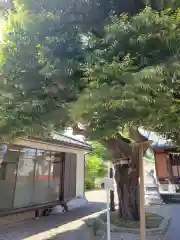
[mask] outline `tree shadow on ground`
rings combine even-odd
[[[6,240],[4,239],[13,240],[58,240],[56,239],[63,240],[78,240],[82,239],[82,240],[86,239],[88,240],[86,236],[86,232],[84,223],[83,218],[91,217],[92,214],[95,214],[105,209],[106,205],[105,203],[93,202],[89,202],[87,206],[81,207],[62,214],[57,214],[51,215],[47,217],[43,217],[38,220],[33,220],[33,219],[22,222],[10,227],[5,226],[0,229],[0,240]]]

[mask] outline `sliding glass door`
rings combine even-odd
[[[19,155],[19,149],[14,147],[15,148],[11,147],[5,152],[3,152],[1,148],[1,155],[0,153],[1,158],[0,169],[0,210],[12,209],[13,207],[14,194],[15,188],[17,171],[17,167]]]
[[[43,150],[27,148],[20,148],[15,146],[11,146],[6,149],[4,147],[0,152],[0,211],[15,208],[19,208],[42,204],[50,202],[57,201],[63,199],[64,181],[64,158],[65,154],[63,153],[52,152]]]
[[[16,185],[15,192],[14,204],[14,208],[17,208],[33,205],[34,190],[33,192],[34,186],[34,166],[36,154],[36,150],[34,149],[25,148],[21,150],[18,164],[18,168]]]

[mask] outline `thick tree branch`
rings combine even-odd
[[[148,140],[148,138],[141,134],[138,128],[139,127],[133,126],[132,125],[129,129],[129,132],[130,136],[135,143],[140,143],[147,142]],[[147,144],[143,144],[143,152],[145,155],[145,153],[149,147],[151,143],[150,141],[148,145],[148,142]]]
[[[132,152],[132,150],[131,141],[129,139],[125,138],[120,134],[119,133],[117,138],[112,138],[107,140],[103,140],[103,144],[110,150],[111,150],[114,160],[121,158],[131,157],[130,156]]]
[[[76,125],[75,123],[72,127],[73,131],[73,134],[77,135],[81,135],[85,137],[86,138],[90,137],[89,136],[88,131],[86,127],[81,125],[81,124],[76,123]]]
[[[132,126],[129,128],[129,132],[130,136],[134,142],[138,143],[143,142],[148,140],[148,138],[147,138],[140,133],[138,127],[134,126]]]

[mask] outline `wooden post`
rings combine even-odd
[[[140,240],[146,240],[146,222],[145,213],[145,209],[144,204],[145,206],[145,202],[144,195],[145,197],[144,184],[144,163],[143,158],[144,150],[148,149],[148,148],[152,143],[152,141],[150,140],[146,140],[141,142],[136,142],[135,145],[139,145],[139,168],[140,186],[140,194],[139,192],[140,198]]]
[[[145,207],[144,209],[145,202],[144,198],[145,194],[144,187],[144,169],[143,152],[143,144],[141,144],[139,150],[139,165],[140,181],[140,240],[145,240],[146,238],[146,226],[145,211]]]

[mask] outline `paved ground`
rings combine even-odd
[[[39,220],[29,220],[25,222],[19,224],[13,227],[7,228],[9,227],[3,227],[3,229],[0,229],[0,240],[80,240],[80,239],[84,240],[88,240],[87,232],[85,229],[85,220],[90,217],[94,217],[106,208],[105,201],[105,195],[101,192],[91,192],[86,195],[89,201],[88,206],[80,208],[81,209],[72,210],[67,213],[63,214],[58,214],[47,217],[40,218]]]
[[[168,230],[168,232],[165,238],[165,240],[179,240],[180,238],[180,223],[179,225],[180,221],[180,204],[176,205],[174,205],[174,207],[172,211],[172,220]]]
[[[99,214],[99,212],[104,210],[106,206],[105,203],[105,193],[102,191],[96,191],[90,192],[87,195],[89,202],[88,206],[78,209],[69,212],[64,214],[53,215],[48,217],[41,218],[40,220],[32,220],[19,224],[15,227],[7,228],[0,229],[0,240],[89,240],[89,236],[87,231],[86,231],[84,223],[87,218],[93,217]],[[159,207],[155,207],[154,210],[155,212],[159,211],[163,211],[165,215],[173,214],[173,220],[166,238],[166,240],[176,240],[180,239],[179,227],[180,209],[180,205],[168,205],[161,209]],[[130,239],[139,240],[138,239],[131,235],[127,235],[123,240],[132,240]],[[120,240],[120,235],[113,234],[112,240]],[[147,238],[147,240],[152,240],[152,238]]]
[[[52,215],[48,217],[44,217],[38,220],[30,220],[20,224],[14,227],[0,229],[0,240],[77,240],[81,239],[84,240],[88,240],[87,232],[84,228],[84,220],[90,216],[96,216],[98,211],[104,210],[106,204],[100,203],[94,204],[90,203],[87,207],[84,207],[80,209],[73,210],[69,212],[64,214]]]

